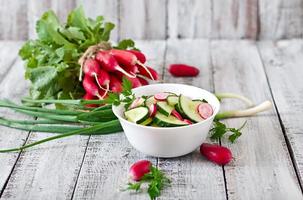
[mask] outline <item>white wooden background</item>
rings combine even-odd
[[[35,23],[42,13],[48,9],[52,9],[59,15],[61,19],[65,19],[68,11],[83,3],[87,14],[91,17],[102,14],[109,20],[115,23],[117,27],[112,38],[114,40],[125,38],[142,39],[192,38],[235,39],[271,39],[302,38],[303,32],[303,0],[0,0],[0,39],[19,40],[35,37],[34,30]]]

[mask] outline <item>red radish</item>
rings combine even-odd
[[[94,100],[99,99],[97,97],[92,95],[88,93],[86,93],[83,97],[84,100]],[[85,106],[85,107],[92,108],[99,106],[96,104],[88,104],[86,105]]]
[[[131,104],[129,108],[131,108],[129,109],[135,108],[143,104],[144,103],[144,99],[140,97],[137,97]]]
[[[115,49],[111,49],[110,52],[118,62],[119,63],[125,66],[133,65],[137,65],[136,64],[144,69],[153,79],[153,75],[152,77],[151,73],[147,67],[139,61],[139,59],[132,53],[128,51],[124,50]]]
[[[174,110],[170,113],[178,119],[182,121],[183,121],[183,119],[181,115],[175,110]]]
[[[213,111],[213,110],[210,104],[206,103],[202,103],[198,105],[197,110],[200,116],[204,119],[206,119],[210,117],[211,115],[212,117]]]
[[[150,172],[152,165],[152,163],[150,161],[146,160],[141,160],[136,162],[130,167],[129,174],[131,179],[135,181],[140,181],[144,175]]]
[[[193,66],[191,66],[184,64],[171,64],[168,69],[170,73],[174,76],[179,77],[190,77],[197,76],[199,73],[199,69]]]
[[[165,101],[169,95],[168,93],[157,93],[159,94],[155,94],[154,97],[156,100],[161,101]]]
[[[98,75],[99,75],[97,79],[97,83],[101,89],[108,91],[109,89],[110,77],[108,73],[109,72],[104,71],[106,70],[100,69],[100,71]],[[102,87],[105,86],[105,88]]]
[[[200,153],[204,156],[209,160],[219,165],[224,165],[229,163],[232,159],[232,152],[226,147],[214,144],[203,143],[200,147]]]
[[[140,72],[139,71],[139,70],[137,65],[130,65],[126,66],[120,66],[128,72],[134,75]]]
[[[189,120],[187,119],[185,119],[183,120],[183,121],[190,125],[191,124],[193,123]]]
[[[119,79],[115,77],[116,76],[112,74],[110,77],[110,90],[113,92],[120,93],[122,90],[122,83]]]
[[[141,77],[137,76],[137,77],[139,80],[142,86],[143,85],[144,86],[145,85],[149,85],[149,82],[145,79]]]
[[[144,64],[146,62],[146,58],[144,54],[141,52],[137,50],[126,50],[134,54],[140,62]]]
[[[147,66],[147,70],[148,69],[150,73],[147,73],[146,70],[142,69],[143,68],[138,68],[139,70],[139,74],[141,74],[141,75],[146,77],[152,80],[158,80],[159,78],[159,76],[157,72],[152,68]]]
[[[137,77],[133,78],[127,77],[129,76],[124,76],[122,73],[118,72],[115,73],[117,77],[121,80],[123,80],[123,76],[124,77],[129,80],[132,84],[132,88],[136,88],[142,86],[141,82],[140,81]]]
[[[95,96],[99,98],[100,99],[104,98],[99,94],[99,89],[93,77],[86,75],[85,75],[82,83],[84,88],[86,92],[93,96]]]
[[[157,108],[156,104],[151,104],[149,107],[149,109],[150,117],[154,117],[155,116],[157,112]]]
[[[136,76],[127,72],[121,67],[119,65],[116,59],[107,51],[99,51],[96,55],[96,60],[100,62],[101,66],[107,71],[110,72],[114,72],[118,71],[129,77],[135,78],[134,77]]]

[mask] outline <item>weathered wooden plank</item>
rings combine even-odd
[[[23,69],[20,65],[18,66],[12,67],[17,57],[17,50],[21,43],[13,42],[0,42],[0,99],[7,98],[13,101],[18,101],[19,97],[25,95],[26,91],[26,85],[20,85],[20,87],[12,89],[12,84],[18,82],[23,79]],[[18,131],[14,130],[4,127],[0,126],[0,149],[5,148],[10,146],[21,145],[24,143],[24,140],[28,135],[26,131]],[[17,153],[12,153],[8,154],[0,154],[0,190],[1,192],[9,176],[19,154]],[[13,117],[17,119],[21,117],[21,115],[16,114],[8,111],[8,110],[1,108],[1,117]]]
[[[256,39],[258,32],[258,1],[254,0],[229,0],[225,1],[215,0],[213,1],[212,16],[213,14],[212,28],[212,34],[210,37],[218,39],[221,38],[231,39],[232,38],[239,38],[237,39],[243,38]]]
[[[259,8],[260,30],[260,34],[259,39],[275,39],[298,38],[302,38],[303,34],[303,2],[300,0],[275,0],[273,1],[259,1]]]
[[[148,1],[126,0],[128,1],[122,0],[120,3],[120,39],[126,38],[141,39],[166,39],[166,5],[165,1],[159,0]]]
[[[225,171],[227,186],[227,190],[229,199],[267,199],[302,199],[302,193],[289,154],[276,112],[273,110],[248,120],[247,125],[242,136],[235,144],[231,144],[224,140],[223,144],[229,146],[233,153],[235,159],[232,163],[224,167]],[[212,62],[214,66],[215,91],[233,92],[242,94],[250,97],[253,101],[258,103],[267,99],[271,100],[271,96],[261,61],[255,43],[248,41],[214,41],[211,45]],[[230,126],[239,128],[245,119],[233,119],[227,121]],[[223,109],[229,109],[238,105],[227,101]]]
[[[24,152],[20,156],[15,166],[15,162],[18,157],[19,153],[12,153],[0,154],[0,187],[3,187],[10,174],[10,176],[1,198],[6,199],[67,199],[71,197],[79,171],[87,144],[88,136],[74,136],[74,137],[63,139],[56,141],[43,144],[37,147]],[[28,91],[28,84],[25,84],[24,76],[23,63],[18,59],[1,84],[0,91],[1,98],[8,98],[14,101],[19,101],[21,97],[27,95]],[[22,145],[27,137],[28,133],[24,131],[20,131],[3,127],[0,127],[0,144],[1,148],[18,147]],[[18,119],[30,119],[26,116],[1,110],[1,116]],[[31,133],[28,142],[32,142],[54,134],[36,133]],[[18,52],[12,52],[15,56]],[[11,174],[11,171],[14,165],[14,170]]]
[[[27,15],[27,1],[11,0],[3,0],[2,2],[1,0],[0,13],[0,25],[1,29],[0,34],[0,39],[5,40],[19,40],[26,39],[27,37],[28,26]]]
[[[131,164],[140,159],[147,159],[151,161],[156,165],[156,158],[148,157],[131,147],[123,133],[112,134],[114,135],[100,136],[92,136],[90,140],[83,164],[74,194],[74,199],[101,199],[105,200],[110,199],[148,199],[148,194],[137,194],[119,191],[119,188],[125,186],[127,182],[128,170]],[[165,42],[151,41],[153,42],[138,42],[138,46],[146,55],[148,59],[148,64],[155,67],[155,69],[161,69],[163,65],[163,61],[165,48]]]
[[[284,129],[292,150],[296,166],[300,176],[301,184],[303,184],[303,157],[302,152],[303,144],[302,142],[303,130],[302,126],[303,122],[303,104],[302,100],[303,90],[303,83],[302,78],[303,70],[302,66],[303,62],[303,40],[298,40],[282,41],[284,40],[276,42],[262,42],[258,43],[260,52],[271,89]]]
[[[198,150],[181,158],[167,159],[159,159],[159,167],[172,177],[172,187],[168,188],[163,194],[160,199],[199,199],[203,196],[203,199],[226,199],[223,171],[221,167],[205,160],[200,154]],[[211,91],[213,87],[212,72],[209,50],[209,42],[205,40],[180,40],[182,41],[174,40],[169,40],[167,46],[166,62],[166,66],[173,63],[185,63],[199,67],[201,73],[200,73],[199,77],[193,78],[174,78],[165,70],[164,82],[172,82],[183,83],[197,86]]]
[[[111,40],[116,41],[118,40],[119,24],[119,1],[117,0],[91,0],[89,1],[77,0],[77,4],[79,5],[83,5],[85,12],[89,17],[94,18],[100,15],[104,16],[105,20],[114,23],[116,26],[114,30],[112,31]]]
[[[168,0],[168,6],[167,10],[168,20],[168,37],[171,38],[210,38],[211,35],[212,17],[211,1],[209,0],[202,1],[198,0],[193,0],[189,1],[185,0]]]
[[[74,9],[76,5],[75,0],[67,0],[63,1],[57,0],[38,0],[40,1],[34,0],[29,0],[28,3],[27,17],[28,19],[28,38],[37,38],[35,26],[37,21],[45,11],[52,9],[57,15],[59,17],[60,21],[65,22],[67,16],[70,11],[70,10]]]

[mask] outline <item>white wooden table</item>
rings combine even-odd
[[[252,41],[192,40],[169,40],[167,41],[138,41],[138,45],[147,55],[149,59],[149,64],[157,68],[165,82],[174,82],[190,84],[217,92],[233,92],[242,94],[253,99],[256,103],[269,99],[274,103],[274,108],[270,111],[248,119],[247,127],[243,130],[244,134],[235,144],[230,144],[224,140],[220,142],[232,149],[235,158],[229,165],[221,167],[207,161],[196,151],[190,154],[179,158],[167,159],[148,157],[132,148],[122,133],[103,136],[75,136],[47,143],[19,153],[0,154],[0,199],[27,199],[31,200],[48,199],[148,199],[147,194],[136,194],[119,191],[119,187],[127,182],[127,174],[129,166],[134,162],[140,159],[149,159],[159,168],[165,171],[172,181],[172,186],[163,191],[162,196],[158,199],[236,199],[293,199],[303,199],[302,191],[303,179],[303,62],[303,40],[273,41],[256,42]],[[10,42],[2,41],[0,45],[0,98],[9,98],[17,102],[27,94],[28,83],[24,80],[24,74],[23,64],[17,56],[17,52],[23,42]],[[0,127],[0,148],[14,147],[43,138],[52,134],[22,131]],[[201,72],[198,78],[173,78],[164,67],[171,63],[187,63],[200,67]],[[234,101],[225,101],[222,109],[229,109],[244,106]],[[20,118],[24,116],[1,109],[0,116]],[[239,127],[246,118],[226,120],[230,126]]]

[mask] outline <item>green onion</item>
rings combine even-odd
[[[110,122],[101,123],[101,124],[86,128],[83,128],[75,130],[62,134],[46,138],[17,148],[5,149],[0,150],[0,153],[11,152],[16,151],[20,151],[37,145],[43,143],[53,140],[70,136],[75,135],[83,134],[87,134],[98,133],[99,135],[103,134],[107,134],[115,132],[117,132],[118,128],[122,128],[121,127],[118,120],[108,121]]]

